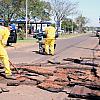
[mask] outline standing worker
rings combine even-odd
[[[54,49],[55,39],[56,29],[52,26],[49,24],[48,24],[46,29],[45,30],[46,37],[45,42],[45,52],[48,56],[48,54],[54,55]]]
[[[10,23],[12,24],[9,24],[10,31],[10,35],[7,41],[7,45],[5,46],[11,46],[10,43],[16,43],[17,41],[17,36],[16,29],[16,25],[14,23]]]
[[[12,74],[10,67],[10,65],[8,55],[6,50],[5,49],[9,35],[10,35],[10,32],[8,28],[3,26],[0,26],[0,59],[3,63],[5,70],[5,75],[7,79],[15,79],[15,78]]]

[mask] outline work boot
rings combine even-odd
[[[48,53],[45,52],[42,54],[46,55],[50,55]]]
[[[16,80],[16,77],[12,75],[6,75],[6,79],[9,79]]]
[[[3,88],[1,87],[2,92],[9,92],[9,90],[5,88]]]
[[[48,55],[54,56],[54,54],[50,54]]]
[[[0,89],[0,93],[2,93],[1,87]]]

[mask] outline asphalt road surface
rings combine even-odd
[[[42,55],[37,53],[36,51],[38,51],[38,43],[33,43],[29,45],[27,45],[23,44],[23,46],[17,47],[16,46],[16,50],[14,47],[11,47],[11,49],[8,49],[8,52],[10,59],[14,64],[25,63],[31,64],[32,63],[36,64],[37,63],[44,63],[48,61],[49,60],[61,61],[65,58],[69,57],[73,58],[88,57],[93,57],[93,49],[97,46],[98,42],[98,38],[96,37],[92,34],[89,34],[81,36],[68,39],[58,39],[56,40],[56,44],[55,55],[53,56]]]
[[[27,45],[23,44],[23,45],[16,47],[16,49],[12,47],[8,49],[7,49],[10,59],[14,64],[25,63],[31,64],[32,63],[40,63],[44,62],[44,63],[51,59],[52,60],[58,60],[62,61],[65,58],[70,57],[74,58],[85,57],[93,57],[93,50],[96,46],[98,43],[98,39],[91,34],[86,34],[88,35],[79,36],[81,37],[76,37],[68,39],[57,39],[56,41],[57,47],[56,45],[55,55],[53,56],[49,56],[37,54],[35,51],[38,51],[38,45],[37,43],[33,44],[34,43]],[[69,95],[64,92],[55,93],[49,92],[45,90],[40,89],[35,86],[20,85],[15,87],[14,86],[10,87],[7,87],[6,84],[1,84],[0,87],[6,87],[11,91],[6,93],[1,93],[0,96],[0,100],[79,100],[77,99],[67,99]]]

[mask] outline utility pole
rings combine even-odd
[[[73,18],[72,20],[72,34],[73,32]]]
[[[73,13],[72,16],[72,34],[74,32],[73,29]]]
[[[28,20],[27,13],[27,0],[26,1],[26,40],[27,38],[27,18]]]

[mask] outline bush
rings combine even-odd
[[[24,40],[25,38],[25,34],[24,30],[20,30],[22,31],[18,32],[18,39],[20,40]]]

